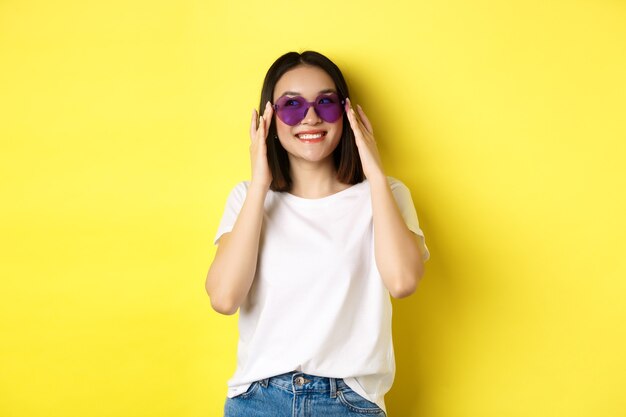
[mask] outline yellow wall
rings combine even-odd
[[[391,417],[626,416],[626,390],[626,219],[626,4],[616,0],[408,1],[365,4],[361,1],[263,2],[118,0],[91,2],[80,0],[2,0],[0,6],[0,415],[4,417],[219,416],[227,382],[235,366],[236,319],[212,312],[202,284],[214,250],[211,242],[229,189],[248,175],[248,122],[267,68],[283,51],[313,49],[326,53],[342,67],[353,90],[352,100],[362,104],[372,120],[388,174],[403,179],[411,189],[433,258],[416,296],[396,302],[394,330],[399,367],[395,386],[387,398]]]

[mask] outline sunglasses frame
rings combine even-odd
[[[306,115],[311,107],[313,107],[316,114],[323,120],[328,123],[335,123],[342,117],[345,111],[345,107],[346,99],[339,99],[339,95],[333,92],[329,94],[325,93],[318,95],[314,101],[310,102],[305,99],[301,96],[289,96],[287,95],[281,96],[273,106],[277,117],[287,125],[294,126],[302,122],[306,117]],[[336,98],[338,102],[337,105],[339,106],[340,110],[338,117],[333,120],[328,120],[320,113],[324,113],[324,109],[318,110],[318,106],[322,106],[325,104],[319,103],[319,100],[325,97]],[[297,111],[302,111],[302,116],[297,121],[289,120],[290,121],[285,120],[281,114],[284,109],[284,105],[278,104],[282,101],[293,100],[295,99],[302,103],[302,108],[291,110],[286,110],[293,114]]]

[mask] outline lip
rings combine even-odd
[[[316,143],[320,142],[324,140],[326,135],[327,135],[327,131],[323,130],[308,130],[306,131],[302,131],[294,134],[294,135],[299,141],[307,143]],[[321,135],[321,136],[313,138],[302,138],[303,135]]]

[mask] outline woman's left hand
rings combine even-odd
[[[349,99],[346,99],[346,111],[350,125],[355,135],[355,139],[364,173],[367,179],[371,179],[377,176],[384,176],[381,160],[373,133],[372,125],[361,107],[357,104],[357,111],[354,110]]]
[[[346,110],[351,127],[355,135],[355,139],[365,176],[370,183],[372,199],[372,210],[374,233],[374,250],[376,264],[384,284],[394,298],[406,297],[415,291],[417,282],[423,273],[423,264],[417,238],[408,228],[399,209],[387,179],[384,174],[371,123],[359,105],[355,111],[347,98],[346,103]]]

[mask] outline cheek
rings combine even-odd
[[[292,127],[286,124],[279,119],[277,118],[275,119],[276,127],[276,131],[280,139],[281,138],[285,138],[289,136],[291,136],[291,129]]]
[[[335,129],[334,130],[335,139],[338,141],[341,138],[343,130],[343,125],[344,127],[343,120],[343,116],[342,119],[341,119],[334,124]]]

